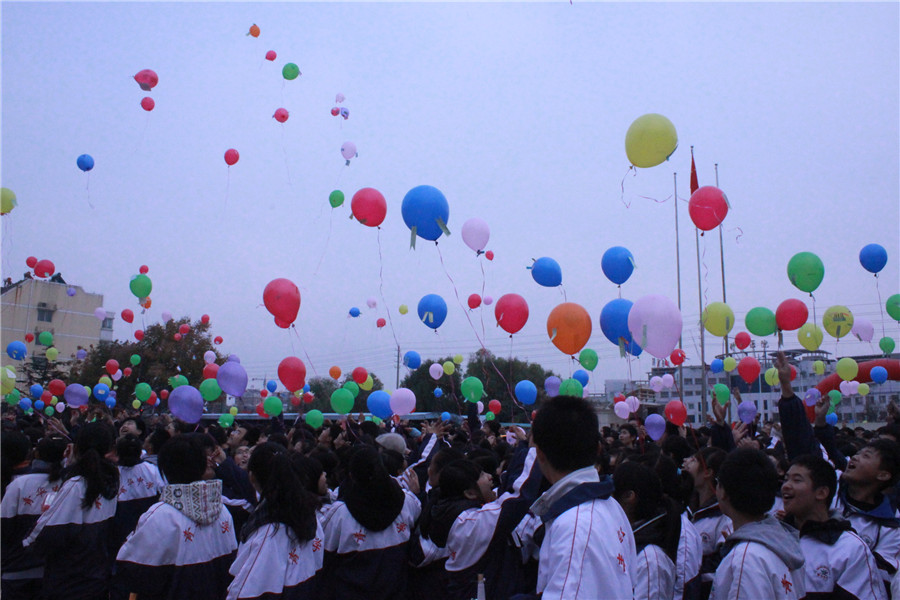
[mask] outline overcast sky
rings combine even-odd
[[[838,303],[876,324],[875,345],[827,336],[823,348],[839,355],[876,351],[882,327],[897,340],[898,323],[881,320],[875,279],[858,264],[859,249],[873,241],[887,248],[890,260],[878,280],[882,301],[900,290],[900,178],[900,6],[895,2],[869,4],[595,3],[563,1],[525,4],[337,3],[2,3],[2,185],[15,191],[20,206],[2,220],[2,276],[20,279],[28,256],[51,259],[67,281],[105,296],[105,309],[139,309],[128,282],[144,263],[153,282],[152,307],[131,326],[117,317],[114,336],[124,340],[166,311],[196,319],[207,312],[225,353],[237,353],[252,377],[272,377],[281,358],[297,354],[312,375],[364,366],[393,386],[396,345],[432,358],[477,350],[481,335],[493,353],[536,361],[568,377],[577,366],[548,341],[546,315],[565,298],[586,308],[595,324],[589,346],[602,356],[589,390],[602,391],[602,379],[627,377],[629,364],[599,330],[599,312],[619,291],[602,273],[599,259],[609,246],[627,246],[638,268],[620,292],[628,300],[655,293],[677,300],[672,173],[678,176],[684,339],[689,364],[700,362],[697,254],[687,204],[692,145],[701,185],[715,184],[714,164],[732,207],[723,225],[727,297],[742,331],[745,312],[758,305],[774,308],[786,298],[812,299],[789,284],[785,266],[794,252],[813,251],[825,261],[825,280],[815,294],[817,314]],[[633,120],[649,111],[666,115],[678,129],[679,145],[669,162],[629,174],[624,135]],[[450,201],[450,236],[412,249],[399,209],[406,191],[423,183],[439,188]],[[483,290],[495,299],[510,291],[523,295],[531,308],[528,324],[512,339],[497,327],[492,308],[465,313],[466,296]],[[296,336],[277,327],[262,304],[263,287],[277,276],[291,279],[302,289]],[[375,187],[387,198],[388,214],[380,232],[350,219],[349,198],[362,187]],[[718,234],[701,238],[701,288],[705,301],[722,300]],[[479,258],[461,241],[460,228],[472,216],[489,223],[494,262]],[[437,334],[416,319],[415,305],[425,293],[441,294],[450,308]],[[542,255],[557,259],[563,270],[563,290],[539,287],[526,267]],[[147,68],[157,71],[160,83],[148,94],[132,78]],[[331,116],[336,93],[344,93],[349,120]],[[346,140],[357,144],[359,155],[347,167],[339,149]],[[87,175],[75,166],[79,154],[92,154],[97,166]],[[332,211],[327,197],[333,189],[344,190],[348,203]],[[635,377],[650,369],[647,353],[630,363]],[[240,161],[229,170],[222,157],[228,147],[240,151]],[[303,75],[285,82],[281,68],[295,62]],[[282,106],[291,116],[283,126],[271,117]],[[145,95],[155,99],[155,111],[140,109]],[[708,357],[722,342],[707,334]],[[255,22],[262,32],[257,39],[246,34]],[[787,333],[786,344],[798,348],[795,333]],[[389,327],[375,327],[391,311]]]

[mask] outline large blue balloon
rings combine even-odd
[[[888,258],[887,252],[883,246],[873,243],[862,248],[859,254],[859,260],[862,266],[868,271],[875,274],[879,273],[883,269],[887,262]]]
[[[872,381],[878,384],[883,384],[887,379],[888,375],[887,368],[880,366],[874,366],[870,371],[870,377]]]
[[[562,279],[561,267],[556,260],[548,257],[543,257],[536,260],[531,268],[531,273],[534,280],[539,284],[546,287],[555,287],[561,285]]]
[[[637,357],[642,353],[642,349],[637,343],[633,341],[631,333],[628,327],[628,316],[633,303],[625,299],[614,299],[605,305],[601,312],[600,319],[601,330],[607,339],[615,345],[619,347],[620,341],[624,343],[625,351]]]
[[[93,394],[97,400],[101,401],[105,401],[109,395],[110,391],[109,387],[105,384],[99,383],[93,387]]]
[[[442,297],[436,294],[428,294],[421,299],[418,304],[417,311],[420,320],[427,326],[436,330],[444,321],[447,315],[447,307],[446,303]]]
[[[435,242],[443,233],[449,218],[449,204],[445,197],[438,189],[428,185],[421,185],[412,189],[405,195],[401,207],[402,217],[405,223],[411,230],[415,227],[415,234],[424,239]]]
[[[537,391],[535,384],[527,380],[522,380],[517,383],[515,387],[515,397],[524,405],[532,405],[536,401]]]
[[[615,284],[620,285],[626,282],[630,277],[634,269],[634,259],[632,253],[626,248],[619,246],[615,246],[608,249],[603,255],[601,261],[601,268],[606,277]]]
[[[411,369],[417,369],[421,364],[421,358],[419,354],[415,351],[410,350],[404,354],[403,363],[406,366]]]
[[[72,383],[67,386],[64,394],[64,398],[67,404],[71,407],[79,407],[88,404],[89,396],[87,389],[83,385],[76,383]]]
[[[31,399],[26,398],[22,398],[19,402],[19,406],[23,411],[27,411],[32,408],[32,403]]]
[[[433,393],[436,398],[438,398],[442,397],[443,393],[442,389],[438,387],[437,389],[436,387]]]
[[[42,386],[38,384],[35,384],[30,387],[30,392],[31,396],[35,399],[40,399],[44,391]]]
[[[577,369],[573,374],[573,378],[577,380],[582,386],[586,386],[589,380],[589,376],[588,372],[582,369]]]
[[[81,154],[77,159],[76,163],[79,169],[85,172],[90,171],[94,166],[94,160],[91,155],[85,154]]]
[[[382,390],[378,390],[372,392],[367,399],[367,406],[370,412],[375,416],[381,419],[387,419],[391,417],[393,413],[390,406],[390,395],[386,392]]]
[[[228,360],[217,370],[216,380],[220,388],[227,394],[238,397],[242,396],[246,389],[248,382],[248,376],[245,369],[237,360],[232,360],[230,356]]]
[[[718,358],[711,361],[710,365],[710,369],[712,373],[719,373],[724,371],[724,361]]]
[[[27,350],[25,343],[16,339],[15,341],[9,343],[6,350],[9,357],[15,360],[22,360],[25,358]]]

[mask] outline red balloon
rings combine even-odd
[[[134,318],[134,314],[132,310],[128,309],[124,309],[121,313],[121,317],[124,321],[128,323],[132,323]]]
[[[231,166],[237,163],[239,159],[239,154],[237,150],[233,149],[228,149],[224,155],[224,159],[227,165]]]
[[[220,336],[216,336],[214,340],[214,343],[217,344],[217,345],[222,343],[223,342],[223,338]]]
[[[148,398],[147,402],[146,403],[151,406],[154,406],[157,402],[157,396],[156,392],[151,392],[151,394]]]
[[[144,110],[149,112],[153,110],[155,106],[155,101],[150,97],[144,97],[141,101],[141,106]]]
[[[673,365],[677,366],[682,364],[685,360],[686,356],[684,351],[680,349],[676,349],[671,353],[669,358]]]
[[[53,275],[55,271],[55,267],[54,263],[48,260],[44,259],[37,262],[34,267],[34,272],[37,277],[44,278],[49,277]]]
[[[208,314],[203,314],[201,317],[201,321],[203,324],[207,324],[210,322],[210,318]]]
[[[528,320],[529,312],[527,303],[523,297],[517,294],[512,293],[501,296],[497,301],[495,307],[495,315],[498,325],[510,334],[514,334],[521,330]]]
[[[66,384],[62,380],[58,379],[52,379],[48,385],[48,389],[51,395],[60,396],[64,394],[66,388]]]
[[[144,265],[143,265],[139,268],[139,272],[142,274],[146,274],[149,270],[148,266]]]
[[[338,116],[340,113],[340,111],[338,107],[333,107],[331,110],[331,115],[334,116]]]
[[[761,366],[756,358],[749,356],[741,359],[737,366],[738,374],[748,385],[758,378],[761,371]]]
[[[492,261],[494,259],[494,255],[493,251],[489,250],[485,252],[485,257],[490,261]]]
[[[492,398],[488,405],[488,410],[496,415],[500,413],[502,407],[500,401]]]
[[[288,328],[295,320],[299,311],[301,300],[299,288],[288,279],[278,278],[270,282],[264,289],[263,300],[267,309],[275,318],[276,325],[282,328]]]
[[[134,336],[136,340],[140,341],[143,340],[144,336],[144,331],[139,329],[134,332]]]
[[[356,367],[352,372],[351,376],[354,382],[358,384],[363,384],[367,380],[368,374],[367,370],[362,367]]]
[[[726,196],[720,189],[713,186],[703,186],[692,194],[689,201],[689,214],[696,227],[703,231],[711,230],[720,225],[728,213],[728,204]]]
[[[278,367],[278,377],[288,391],[295,392],[303,388],[305,384],[306,372],[305,364],[298,357],[286,357],[280,363]]]
[[[290,401],[291,405],[295,407],[299,406],[301,403],[301,399],[295,396],[291,396]]]
[[[309,392],[307,392],[303,394],[302,398],[304,402],[308,404],[313,402],[314,398],[313,394]]]
[[[383,328],[386,324],[386,320],[383,318],[379,318],[378,320],[377,318],[376,324],[378,328]]]
[[[277,122],[283,123],[287,121],[289,117],[289,114],[287,110],[283,108],[278,108],[273,115],[273,117]]]
[[[115,374],[119,368],[119,363],[114,359],[109,359],[106,363],[105,368],[108,374],[111,375]]]
[[[791,331],[799,329],[807,321],[808,315],[808,309],[803,301],[796,299],[789,299],[782,302],[776,310],[776,323],[778,328],[783,331]]]
[[[153,70],[145,69],[137,73],[134,77],[135,81],[139,84],[140,88],[145,91],[149,91],[158,84],[158,75]]]
[[[34,268],[38,261],[36,257],[32,256],[29,256],[26,260],[26,265],[30,268]]]
[[[29,333],[25,335],[25,340],[27,343],[31,343],[34,339],[34,335],[30,333]]]
[[[258,415],[264,418],[268,418],[268,414],[264,412],[264,408],[262,403],[261,403],[257,405],[255,409]]]
[[[387,210],[386,201],[383,195],[377,190],[373,188],[363,188],[356,192],[352,198],[351,203],[351,211],[353,215],[360,223],[369,227],[377,227],[384,221]]]
[[[207,363],[203,369],[202,375],[202,379],[215,379],[217,375],[219,369],[219,365],[215,363]]]
[[[268,391],[267,389],[263,389],[260,391],[260,395],[263,399],[264,398],[268,396]]]
[[[161,389],[159,393],[159,397],[163,400],[167,399],[169,395],[169,391],[166,389]]]
[[[751,343],[751,339],[750,335],[746,332],[739,332],[735,337],[735,344],[738,349],[742,350],[748,347]]]
[[[667,403],[664,411],[667,419],[676,426],[682,426],[686,420],[687,412],[683,403],[679,400],[672,400]]]
[[[123,375],[126,377],[130,376],[132,373],[133,372],[131,367],[126,367],[123,371]]]
[[[266,60],[273,61],[277,58],[277,55],[275,51],[271,50],[268,50],[265,56]]]
[[[622,402],[626,400],[626,399],[625,395],[620,393],[615,396],[614,397],[614,403]]]
[[[468,305],[470,309],[474,309],[480,306],[482,301],[481,297],[477,294],[471,294],[468,298]]]
[[[190,327],[191,326],[186,323],[179,325],[179,332],[183,335],[187,335],[190,331]]]
[[[174,340],[177,341],[181,341],[182,337],[182,334],[180,333],[175,333],[173,337]]]
[[[45,405],[49,406],[52,399],[53,395],[49,390],[44,390],[41,395],[41,399],[45,404]]]
[[[797,375],[797,370],[793,365],[789,365],[790,367],[790,379],[791,381],[795,380],[795,379]]]

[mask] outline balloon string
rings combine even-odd
[[[291,328],[296,336],[306,359],[308,363],[312,369],[314,376],[318,378],[318,373],[308,353],[305,349],[304,345],[294,324]],[[293,340],[292,342],[292,351],[293,349]],[[296,354],[296,352],[293,353]]]
[[[879,284],[879,280],[877,274],[875,274],[875,283],[876,291],[878,299],[878,303],[880,314],[883,337],[886,337],[886,333],[884,313],[884,305],[881,298]]]
[[[90,183],[90,175],[91,174],[87,173],[86,182],[86,188],[85,186],[86,192],[87,200],[90,207],[93,209],[95,208],[91,201],[89,185]]]
[[[482,336],[486,337],[484,321],[484,313],[485,311],[483,301],[484,303],[484,295],[486,284],[485,274],[484,269],[484,264],[479,254],[477,258],[478,258],[482,276],[482,283],[481,292],[482,304],[480,314],[481,325],[482,331]]]
[[[557,287],[559,287],[562,297],[563,295],[564,302],[567,302],[567,295],[564,286],[561,285],[561,284]]]
[[[333,219],[334,209],[331,210],[329,221],[329,226],[328,233],[326,239],[326,243],[324,247],[316,268],[313,275],[313,278],[317,277],[318,272],[324,258],[327,253],[333,226]]]
[[[392,320],[390,307],[389,308],[385,298],[383,289],[384,285],[383,272],[383,262],[382,247],[380,237],[381,227],[377,227],[377,240],[379,255],[379,289],[383,305],[386,311],[393,338],[394,338],[397,348],[400,348],[400,344],[395,332]]]
[[[227,208],[227,203],[229,194],[230,184],[230,166],[227,167],[226,182],[226,190],[223,210]]]
[[[626,209],[630,209],[630,203],[625,201],[625,187],[624,185],[628,175],[633,169],[635,177],[637,173],[635,168],[632,164],[628,169],[620,182],[621,194],[620,198],[621,202],[625,205]]]

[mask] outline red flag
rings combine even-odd
[[[692,159],[691,168],[691,178],[690,185],[691,195],[696,192],[699,187],[698,178],[695,164],[693,154],[693,149],[691,149],[691,155]]]

